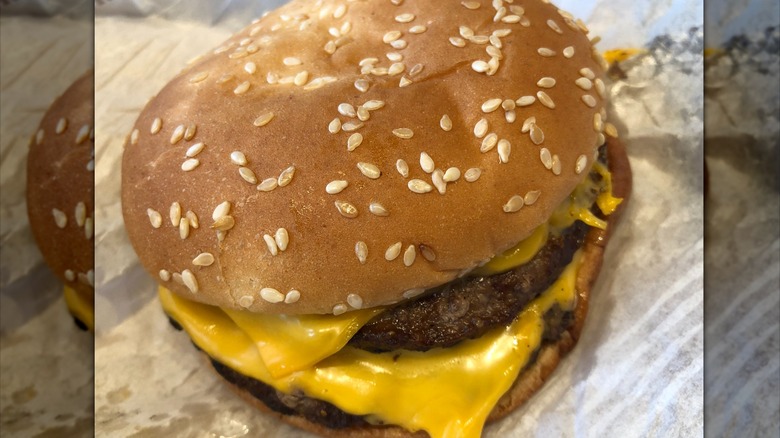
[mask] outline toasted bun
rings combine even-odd
[[[90,69],[73,84],[54,102],[45,115],[31,141],[27,167],[27,207],[31,229],[46,263],[63,283],[72,288],[87,301],[91,301],[93,296],[94,243],[93,239],[94,193],[94,162],[93,115],[94,101],[93,71]]]
[[[398,6],[384,0],[348,3],[293,1],[245,29],[177,75],[143,110],[126,145],[123,162],[123,209],[129,237],[146,269],[164,280],[177,273],[165,287],[190,299],[223,307],[273,313],[340,313],[355,307],[370,307],[394,303],[453,279],[520,241],[542,223],[588,172],[597,147],[603,143],[603,71],[583,30],[555,6],[541,1],[527,2],[522,12],[510,4],[504,21],[493,22],[496,11],[485,1],[474,11],[457,2],[407,1]],[[257,189],[266,178],[272,187],[285,169],[295,169],[290,183],[268,191]],[[497,146],[474,134],[481,119],[487,121],[486,138],[500,139]],[[444,187],[442,172],[457,167],[461,176]],[[227,216],[215,222],[213,211],[224,202],[231,204]],[[325,189],[331,181],[347,181],[347,187],[335,195]],[[363,143],[348,152],[349,137],[361,133]],[[426,172],[421,163],[421,152],[431,157],[433,173]],[[244,166],[231,162],[231,153],[238,150],[246,159]],[[491,99],[507,100],[507,110],[491,108]],[[367,101],[381,101],[382,108],[363,112]],[[396,170],[399,158],[408,164],[408,177]],[[492,57],[498,70],[478,73]],[[379,203],[388,213],[378,215],[371,212],[370,204]],[[520,130],[530,116],[536,121],[530,133]],[[338,118],[342,130],[330,134],[328,125]],[[499,160],[508,142],[512,149],[506,164]],[[451,131],[439,126],[444,114],[451,120]],[[343,132],[348,123],[363,123],[355,132]],[[287,248],[277,250],[273,238],[281,228],[279,241]],[[514,101],[525,96],[534,103],[521,107]],[[188,211],[199,227],[180,220]],[[413,133],[412,139],[399,138],[401,127]],[[417,183],[430,193],[416,193],[409,188]],[[473,169],[481,170],[481,177],[472,183]],[[363,60],[372,57],[378,58],[373,67]],[[370,163],[370,170],[360,171],[361,163]]]
[[[578,299],[574,314],[574,322],[556,343],[551,343],[542,347],[535,362],[522,372],[508,392],[504,394],[488,417],[488,421],[495,421],[508,415],[530,398],[540,389],[555,369],[560,361],[576,344],[579,338],[587,315],[590,292],[601,268],[605,247],[630,196],[632,184],[631,171],[624,146],[618,140],[610,140],[608,144],[608,156],[612,173],[614,195],[624,199],[619,207],[608,219],[607,231],[591,228],[583,249],[583,258],[577,275],[576,288]],[[347,436],[354,438],[391,438],[424,437],[429,436],[423,432],[412,433],[396,426],[351,428],[344,430],[331,429],[309,421],[301,416],[283,415],[271,410],[247,391],[229,382],[224,382],[245,400],[262,411],[273,414],[289,424],[325,437],[337,438]]]

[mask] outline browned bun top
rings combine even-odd
[[[45,115],[31,141],[27,167],[27,209],[31,228],[46,263],[62,281],[90,300],[93,294],[94,272],[94,221],[94,150],[93,117],[94,99],[93,70],[89,69],[54,102]]]
[[[129,236],[144,266],[173,291],[194,300],[225,307],[277,313],[335,313],[396,302],[459,276],[529,235],[587,174],[598,146],[603,143],[604,93],[601,68],[585,31],[570,15],[543,1],[384,1],[344,2],[294,1],[260,19],[184,70],[151,101],[140,116],[126,146],[123,162],[123,210]]]

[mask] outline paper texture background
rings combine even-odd
[[[580,343],[531,402],[500,423],[486,427],[486,436],[701,436],[703,427],[703,338],[702,79],[702,3],[682,0],[657,1],[571,1],[557,2],[586,20],[594,34],[604,36],[601,48],[639,46],[651,48],[651,54],[628,64],[628,78],[615,85],[613,100],[634,171],[634,193],[607,253],[604,270],[594,290],[588,322]],[[155,282],[140,269],[122,228],[118,176],[123,141],[145,103],[193,57],[218,44],[262,11],[241,2],[202,10],[177,20],[183,5],[155,9],[152,2],[125,2],[129,7],[150,15],[144,18],[124,16],[118,1],[96,19],[96,59],[97,237],[98,329],[96,341],[96,397],[97,433],[103,436],[268,436],[272,437],[307,436],[254,411],[230,392],[206,368],[186,337],[170,328],[155,298]],[[661,34],[669,38],[654,41]]]
[[[0,101],[0,183],[2,187],[0,209],[0,320],[2,324],[0,332],[0,425],[4,436],[24,437],[40,435],[84,437],[93,435],[93,336],[77,329],[64,303],[61,284],[43,263],[28,225],[25,198],[26,164],[29,141],[50,104],[92,65],[92,22],[89,2],[71,2],[66,8],[59,2],[17,2],[4,6],[0,22],[0,87],[2,94]],[[9,15],[10,11],[19,14],[33,13],[38,16]]]

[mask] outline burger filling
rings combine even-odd
[[[176,324],[188,332],[196,346],[210,356],[217,371],[229,381],[252,394],[270,408],[284,415],[298,415],[333,429],[382,424],[397,425],[411,431],[424,430],[433,437],[478,437],[493,407],[526,367],[531,366],[544,343],[555,343],[571,325],[576,304],[575,280],[588,227],[606,228],[605,218],[621,201],[611,195],[610,175],[604,164],[596,162],[590,175],[555,212],[550,220],[517,246],[492,260],[469,276],[439,287],[416,300],[387,309],[367,309],[336,316],[307,316],[259,315],[209,306],[180,298],[160,287],[160,296],[165,310]]]

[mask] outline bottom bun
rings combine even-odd
[[[543,345],[540,349],[535,361],[523,370],[510,389],[501,397],[486,421],[491,422],[505,417],[533,396],[544,384],[556,368],[561,359],[575,346],[580,336],[588,310],[589,294],[601,268],[605,247],[628,200],[631,190],[632,180],[630,167],[624,146],[618,140],[609,139],[607,145],[607,156],[613,183],[613,195],[624,199],[618,209],[609,216],[607,230],[590,228],[582,248],[583,256],[576,280],[577,305],[574,311],[574,320],[570,328],[563,332],[557,341]],[[334,429],[312,422],[301,416],[280,414],[267,406],[248,391],[226,380],[222,379],[230,388],[246,401],[260,410],[274,415],[289,424],[324,437],[385,438],[393,438],[428,437],[425,431],[411,432],[397,426],[368,426]],[[219,374],[212,366],[210,358],[206,357],[207,361],[214,371]]]

